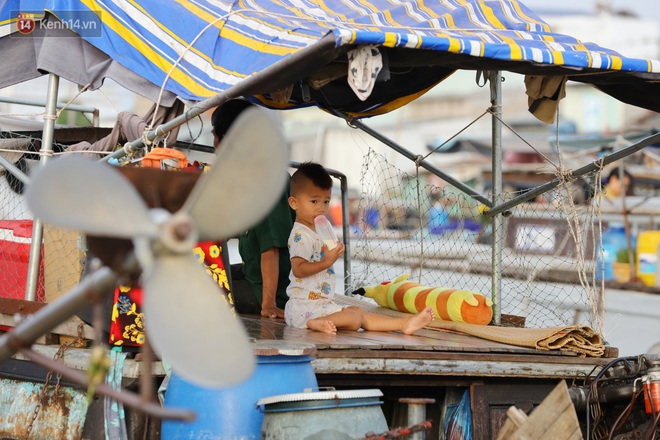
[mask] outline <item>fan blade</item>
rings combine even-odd
[[[150,271],[145,274],[144,289],[144,304],[145,328],[150,342],[166,361],[171,363],[173,369],[187,380],[201,386],[214,387],[233,385],[246,379],[251,375],[255,365],[255,361],[251,345],[240,321],[232,315],[221,290],[200,263],[196,261],[192,253],[183,255],[163,255],[157,258]]]
[[[116,170],[109,165],[73,156],[53,160],[35,174],[27,189],[26,196],[29,207],[35,216],[50,224],[84,232],[90,235],[113,237],[156,236],[157,227],[150,219],[147,206],[131,184]]]
[[[189,212],[196,222],[200,233],[200,240],[206,240],[231,237],[246,230],[260,220],[269,212],[281,195],[287,178],[286,170],[288,163],[286,143],[276,121],[265,111],[256,107],[245,110],[236,120],[218,148],[215,161],[210,171],[203,175],[193,189],[182,210]]]

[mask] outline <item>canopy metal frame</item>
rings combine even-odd
[[[102,160],[122,157],[144,148],[148,143],[230,99],[268,92],[299,80],[318,67],[334,59],[344,48],[337,48],[334,35],[330,33],[316,43],[304,48],[260,71],[222,92],[196,104],[180,116],[145,133],[141,139],[136,139]],[[480,194],[441,170],[422,160],[418,165],[487,206],[486,214],[493,218],[492,287],[495,324],[501,324],[500,300],[503,229],[499,226],[506,211],[532,197],[549,191],[561,183],[559,178],[537,187],[524,195],[502,203],[502,173],[501,122],[502,106],[500,70],[517,71],[513,63],[501,61],[492,63],[488,78],[491,86],[491,98],[493,155],[492,194],[490,199]],[[13,330],[0,336],[0,363],[20,351],[37,363],[57,368],[28,349],[39,337],[47,333],[86,306],[99,300],[119,279],[119,275],[108,268],[101,268],[27,320],[20,321]],[[45,166],[52,154],[59,77],[50,72],[41,151],[41,166]],[[42,221],[34,219],[26,294],[26,300],[35,300],[43,230]],[[567,174],[569,178],[581,176],[634,153],[660,140],[659,133],[606,156],[602,159]],[[116,399],[159,417],[189,419],[189,412],[163,409],[153,405],[147,405],[149,396],[135,397],[121,392],[111,396]],[[399,145],[385,138],[358,121],[350,122],[411,160],[417,161],[418,157]],[[529,64],[526,68],[536,68],[548,75],[567,74],[566,69],[549,66],[536,66]],[[585,71],[571,79],[587,82],[599,77],[598,72]],[[438,59],[449,62],[444,66],[449,66],[452,61],[466,61],[469,57],[443,53]],[[348,228],[347,196],[342,198],[344,227]],[[69,374],[72,379],[87,386],[87,379],[81,375]],[[350,270],[350,254],[348,246],[345,255],[345,270]],[[99,385],[98,390],[105,394],[113,392]],[[63,367],[59,372],[63,374],[72,373]],[[346,188],[345,177],[342,181],[342,194]],[[136,264],[130,257],[126,266]],[[149,362],[145,362],[145,371],[149,371]],[[345,118],[338,110],[335,115]],[[344,229],[345,241],[349,232]],[[11,167],[5,167],[11,172],[16,171]]]
[[[136,139],[102,160],[122,157],[144,148],[145,144],[209,110],[233,98],[263,93],[275,86],[290,82],[294,65],[302,77],[319,65],[332,59],[337,50],[333,36],[329,34],[317,43],[300,50],[220,93],[196,104],[188,111],[166,123],[148,131],[141,139]],[[555,179],[507,202],[501,203],[501,113],[501,73],[497,70],[490,72],[493,151],[493,194],[490,200],[427,162],[421,161],[419,165],[484,204],[488,208],[486,214],[492,217],[494,222],[501,222],[503,213],[533,196],[545,193],[560,184],[560,179]],[[0,362],[17,352],[34,343],[39,336],[49,331],[75,313],[80,304],[68,301],[69,296],[80,297],[80,289],[75,289],[62,295],[62,300],[44,308],[36,319],[19,323],[14,330],[0,338]],[[45,165],[52,153],[52,144],[59,77],[51,73],[50,78],[43,135],[41,165]],[[598,168],[628,156],[645,147],[660,141],[660,134],[655,134],[568,174],[569,178],[584,175]],[[501,318],[500,301],[502,228],[494,227],[494,240],[492,256],[492,280],[495,323],[499,325]],[[26,288],[26,299],[33,299],[36,289],[40,246],[34,244],[30,255],[28,280]],[[418,160],[416,155],[381,135],[377,135],[377,139],[412,160]],[[42,224],[36,219],[33,234],[33,244],[41,242]],[[372,136],[377,133],[359,121],[350,122]],[[350,266],[350,256],[347,248],[345,259],[347,271]],[[336,110],[335,115],[346,118],[340,112]],[[116,281],[117,275],[106,275]],[[348,209],[344,204],[345,216]]]

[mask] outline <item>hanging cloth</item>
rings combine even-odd
[[[161,106],[156,109],[155,103],[146,114],[142,117],[130,112],[120,112],[117,116],[115,124],[110,134],[93,143],[83,141],[69,146],[66,151],[86,151],[85,156],[92,159],[99,159],[102,157],[97,152],[111,152],[115,150],[118,145],[141,138],[146,127],[147,123],[151,123],[155,112],[156,116],[154,123],[155,127],[170,121],[184,112],[185,104],[177,99],[171,107],[165,107]],[[176,139],[180,127],[176,127],[168,133],[171,139]]]
[[[567,78],[564,76],[548,76],[526,75],[524,80],[528,97],[528,104],[529,110],[535,117],[543,122],[550,124],[554,123],[559,101],[566,96],[565,90],[565,86]]]

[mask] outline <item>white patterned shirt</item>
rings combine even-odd
[[[335,281],[336,279],[334,269],[331,267],[327,269],[305,278],[296,278],[292,270],[290,273],[290,281],[287,291],[289,298],[312,300],[319,299],[330,299],[334,297]],[[321,251],[323,243],[317,233],[301,223],[295,222],[288,240],[288,246],[291,260],[295,257],[299,257],[311,262],[318,262],[323,260],[323,255]]]

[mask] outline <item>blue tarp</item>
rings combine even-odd
[[[377,45],[386,53],[392,77],[410,70],[409,66],[419,67],[416,74],[408,76],[406,83],[420,82],[417,86],[399,87],[362,107],[399,106],[423,93],[458,68],[481,70],[508,70],[541,74],[582,75],[575,80],[595,83],[605,91],[613,82],[619,88],[621,73],[634,73],[635,83],[644,85],[660,71],[660,61],[627,58],[611,50],[564,35],[552,32],[547,24],[521,2],[514,0],[252,0],[248,1],[208,0],[44,0],[32,1],[8,0],[0,8],[0,35],[17,35],[17,24],[25,22],[25,15],[43,16],[45,11],[51,13],[88,43],[139,76],[185,100],[198,101],[226,90],[253,75],[305,48],[315,45],[327,35],[334,39],[334,51],[307,70],[326,68],[325,75],[333,81],[346,65],[346,50],[359,45]],[[306,105],[305,100],[295,94],[281,107]],[[288,81],[297,87],[306,71],[278,81]],[[614,81],[595,77],[606,72],[616,73]],[[276,105],[267,97],[262,100],[271,105]],[[625,93],[619,92],[619,99],[626,100]],[[649,108],[655,105],[650,102],[641,105]]]

